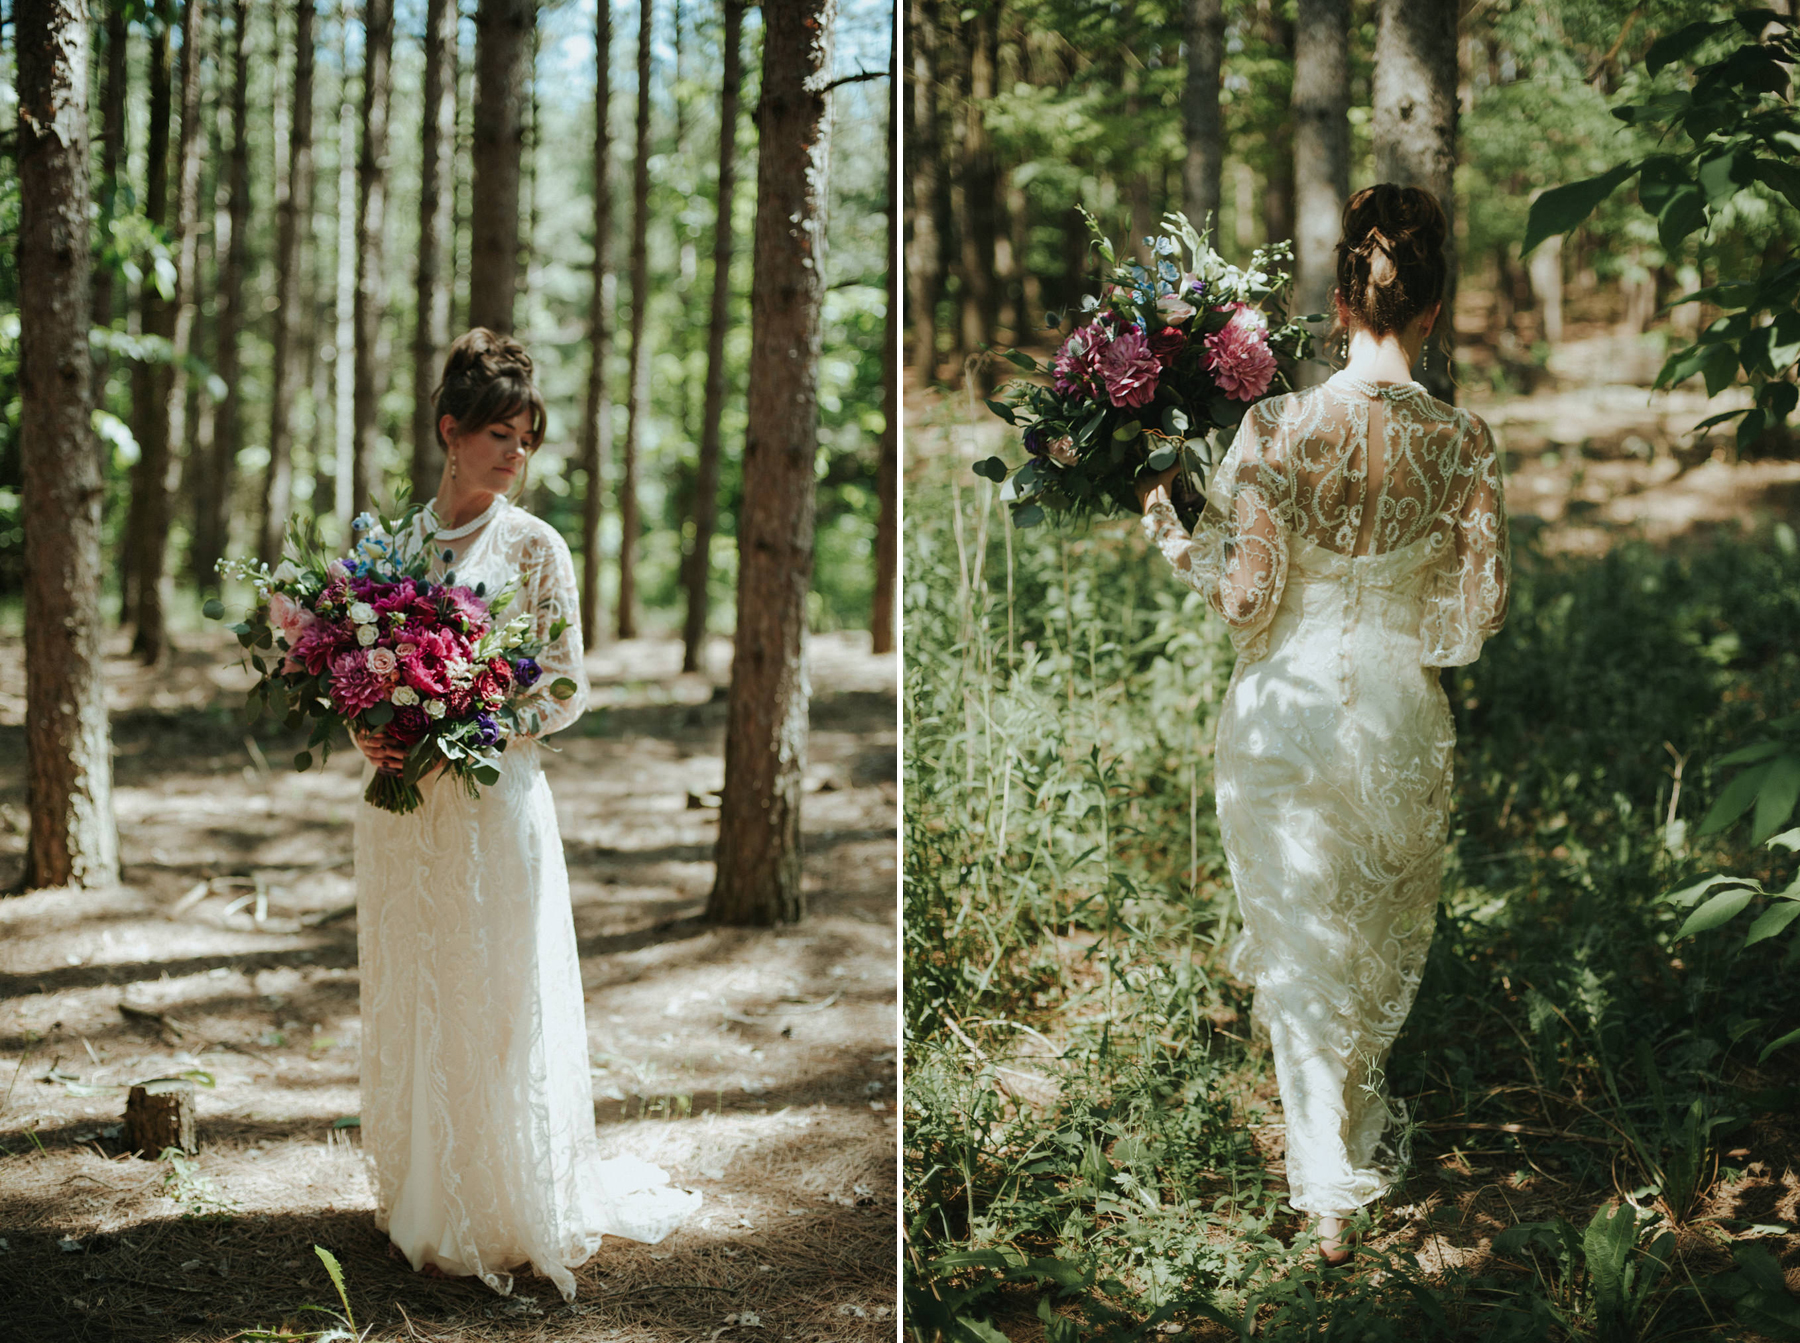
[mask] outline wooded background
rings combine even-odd
[[[1654,151],[1660,126],[1622,124],[1608,109],[1659,84],[1641,61],[1653,38],[1725,11],[1697,0],[1527,0],[1498,4],[1409,4],[1394,0],[1127,0],[1105,8],[1062,0],[1012,0],[967,6],[908,0],[906,109],[909,363],[922,377],[951,378],[984,346],[1052,340],[1044,319],[1078,301],[1092,273],[1083,205],[1119,245],[1154,231],[1165,209],[1214,220],[1213,237],[1228,260],[1244,263],[1255,246],[1292,237],[1297,255],[1294,313],[1324,312],[1344,195],[1381,179],[1414,182],[1440,192],[1452,222],[1456,301],[1458,380],[1502,394],[1536,387],[1557,344],[1583,321],[1688,340],[1715,311],[1692,303],[1658,319],[1660,306],[1719,277],[1777,265],[1800,245],[1800,217],[1769,192],[1741,192],[1709,233],[1667,250],[1631,192],[1616,192],[1579,231],[1520,255],[1529,207],[1540,192]],[[1435,339],[1424,381],[1440,397],[1453,394]]]
[[[90,9],[92,177],[97,208],[93,307],[109,615],[135,627],[140,655],[158,656],[169,600],[197,606],[220,554],[273,556],[288,509],[322,514],[341,536],[350,513],[410,482],[419,498],[434,494],[441,460],[423,407],[451,336],[496,314],[469,286],[482,197],[475,195],[475,151],[485,136],[506,135],[506,107],[478,108],[474,0],[380,0],[364,5],[97,0]],[[706,562],[712,630],[730,631],[747,362],[762,22],[758,8],[672,0],[615,14],[610,41],[610,153],[598,545],[584,545],[583,425],[588,415],[596,220],[595,5],[565,2],[511,7],[526,16],[516,82],[519,273],[510,326],[533,355],[549,408],[548,440],[533,461],[524,502],[597,562],[599,622],[617,631],[681,629],[685,554],[694,549],[706,407],[728,7],[742,28],[741,87],[731,100],[736,184],[727,215],[735,248],[724,312],[713,539]],[[818,558],[808,614],[815,629],[867,626],[875,581],[889,169],[887,81],[852,78],[889,65],[888,6],[850,0],[837,19],[833,136],[820,398]],[[17,163],[0,152],[0,610],[17,597],[23,568],[18,384]],[[17,121],[10,6],[0,13],[0,121]],[[171,581],[163,603],[141,597],[140,575],[162,569]],[[155,412],[171,375],[182,382],[166,420]],[[635,587],[621,623],[620,565]],[[183,264],[188,302],[170,303]],[[454,39],[431,61],[433,33]],[[635,491],[621,494],[628,459]]]

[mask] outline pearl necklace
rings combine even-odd
[[[1399,394],[1414,391],[1423,391],[1422,385],[1413,380],[1402,382],[1381,383],[1360,378],[1349,374],[1343,370],[1339,370],[1331,377],[1348,389],[1369,397]]]
[[[491,519],[505,503],[505,496],[497,494],[492,502],[484,511],[471,521],[457,528],[440,528],[434,533],[435,539],[440,541],[455,540],[467,535],[478,529]],[[432,509],[434,519],[437,516],[435,506]]]

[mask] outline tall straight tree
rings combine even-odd
[[[1185,0],[1184,18],[1187,52],[1182,104],[1186,151],[1183,167],[1184,210],[1196,227],[1205,227],[1209,218],[1216,223],[1220,203],[1224,137],[1219,98],[1224,38],[1224,20],[1222,0]]]
[[[641,444],[650,370],[645,346],[646,314],[649,299],[648,252],[651,39],[654,8],[653,0],[639,0],[639,22],[630,276],[632,289],[627,427],[619,489],[621,525],[616,629],[621,640],[635,636],[635,563],[640,517],[637,490],[638,451]]]
[[[105,13],[105,73],[101,98],[102,132],[101,180],[98,187],[101,249],[106,252],[111,246],[110,225],[117,209],[117,196],[125,154],[126,106],[128,79],[128,19],[125,0],[101,0]],[[92,298],[92,325],[97,328],[109,328],[113,320],[113,264],[104,256],[95,268]],[[95,402],[103,400],[105,356],[96,351]]]
[[[590,357],[580,459],[586,480],[583,519],[583,572],[581,588],[581,621],[587,648],[595,648],[603,640],[599,600],[600,570],[600,527],[604,503],[604,481],[612,444],[612,414],[607,375],[611,352],[614,299],[614,279],[611,262],[612,202],[612,143],[610,127],[610,73],[612,29],[610,0],[598,0],[596,23],[596,72],[594,164],[594,254],[588,320]]]
[[[132,369],[131,429],[141,452],[131,472],[131,490],[124,541],[120,548],[121,624],[137,621],[142,589],[141,563],[145,546],[145,528],[152,509],[151,464],[168,460],[167,404],[169,368],[163,361],[139,360]],[[151,228],[163,229],[167,222],[168,160],[172,96],[170,31],[173,15],[173,0],[157,0],[144,18],[149,40],[144,215]],[[175,310],[148,273],[140,289],[140,329],[143,335],[167,339],[172,333]]]
[[[228,539],[229,508],[237,453],[241,445],[242,404],[239,340],[244,320],[243,288],[248,257],[248,228],[250,211],[248,113],[250,0],[233,0],[231,127],[232,135],[227,184],[226,247],[218,282],[215,370],[226,389],[213,417],[210,464],[198,476],[194,538],[191,549],[192,575],[197,586],[203,589],[217,585],[216,563],[225,552]]]
[[[145,493],[141,542],[136,564],[138,598],[132,652],[145,666],[160,663],[167,649],[165,618],[168,527],[176,448],[185,446],[187,431],[187,358],[196,315],[194,292],[198,239],[197,218],[200,171],[200,76],[204,0],[184,0],[182,18],[182,46],[178,80],[181,114],[177,159],[174,248],[176,256],[170,356],[158,438],[141,446]]]
[[[527,83],[530,37],[536,22],[536,0],[479,0],[476,16],[475,88],[472,139],[473,179],[471,199],[471,269],[468,324],[510,333],[518,278],[521,169],[524,157],[523,99]]]
[[[961,25],[967,82],[961,151],[959,227],[962,289],[960,332],[963,353],[976,354],[992,341],[998,302],[995,281],[995,245],[997,229],[998,172],[985,115],[994,93],[996,29],[997,18],[990,7],[967,10]]]
[[[416,276],[416,315],[413,345],[413,402],[411,480],[414,500],[425,500],[435,494],[444,458],[437,439],[431,396],[450,337],[450,287],[443,260],[444,249],[453,243],[458,53],[456,0],[429,0],[426,20],[421,192],[419,206],[419,252]]]
[[[1436,195],[1452,225],[1446,242],[1447,278],[1442,310],[1424,350],[1420,381],[1439,400],[1454,401],[1455,389],[1448,360],[1454,355],[1455,247],[1454,171],[1457,153],[1458,0],[1379,0],[1373,99],[1372,137],[1376,180],[1421,187]]]
[[[799,816],[808,737],[808,694],[805,667],[806,601],[813,572],[820,332],[829,149],[828,93],[835,0],[765,0],[762,85],[758,114],[758,161],[747,431],[743,462],[743,497],[737,530],[739,554],[737,613],[715,878],[707,911],[713,922],[759,925],[795,922],[805,915]]]
[[[910,86],[906,140],[909,184],[908,225],[911,236],[906,268],[914,342],[912,364],[922,382],[928,383],[936,377],[937,351],[936,309],[941,285],[937,220],[942,177],[938,135],[936,54],[939,40],[936,0],[908,0],[907,76]]]
[[[700,671],[707,623],[711,544],[716,526],[721,450],[721,421],[726,390],[725,337],[730,324],[729,308],[733,234],[731,221],[735,184],[736,134],[742,79],[741,38],[745,0],[724,0],[722,43],[724,59],[721,82],[719,157],[713,250],[714,271],[708,337],[708,359],[700,443],[695,483],[693,544],[687,559],[687,602],[684,629],[684,671]]]
[[[871,615],[871,650],[879,655],[894,651],[894,615],[898,554],[898,432],[900,412],[899,311],[899,214],[895,183],[900,174],[899,137],[902,92],[898,75],[898,14],[890,35],[886,266],[886,304],[882,361],[884,423],[878,449],[877,488],[879,510],[875,549],[875,573]]]
[[[19,380],[25,562],[26,758],[29,829],[25,887],[108,885],[118,878],[117,837],[111,797],[110,737],[102,674],[99,603],[101,506],[104,484],[90,420],[91,407],[88,86],[88,17],[86,0],[16,0],[13,13],[17,57],[20,320]]]
[[[351,96],[349,8],[341,10],[336,147],[337,164],[334,333],[332,366],[334,469],[331,480],[333,505],[340,536],[348,545],[354,508],[356,291],[357,251],[356,129],[357,107]]]
[[[291,506],[293,470],[293,413],[296,390],[306,377],[305,352],[297,338],[300,315],[302,225],[310,225],[312,205],[313,0],[296,0],[292,105],[284,180],[278,181],[276,288],[271,386],[270,462],[265,479],[258,554],[271,565],[278,559],[284,528]]]
[[[387,294],[382,270],[394,18],[392,0],[366,0],[364,7],[364,72],[361,107],[362,137],[357,165],[358,193],[356,245],[355,354],[353,416],[352,510],[359,513],[370,506],[376,451],[376,417],[384,364],[380,318]]]
[[[1298,314],[1328,312],[1335,283],[1335,252],[1349,180],[1350,133],[1349,124],[1350,78],[1348,54],[1349,0],[1298,0],[1292,101],[1294,132],[1294,175],[1297,216],[1294,300]],[[1315,362],[1301,365],[1297,375],[1304,384],[1322,380],[1324,372]]]

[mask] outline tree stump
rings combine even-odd
[[[127,1149],[154,1160],[168,1147],[177,1147],[189,1155],[197,1154],[196,1113],[193,1083],[160,1086],[153,1092],[143,1086],[133,1086],[129,1092],[124,1121]]]

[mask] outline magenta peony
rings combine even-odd
[[[338,654],[332,659],[330,695],[334,709],[342,716],[349,717],[368,709],[386,697],[389,682],[368,668],[368,652],[358,649]]]
[[[1260,398],[1267,390],[1275,370],[1275,361],[1267,343],[1267,333],[1259,314],[1244,305],[1240,305],[1226,327],[1204,339],[1206,367],[1227,398],[1248,402]]]
[[[1099,369],[1111,404],[1121,408],[1139,408],[1148,404],[1154,397],[1161,365],[1150,349],[1140,328],[1132,327],[1115,337],[1098,358]]]
[[[1097,361],[1112,339],[1103,318],[1097,319],[1087,326],[1079,329],[1070,336],[1054,358],[1055,390],[1062,395],[1098,396],[1102,390]]]
[[[466,646],[449,630],[424,630],[414,634],[410,653],[403,644],[398,651],[403,679],[423,696],[442,697],[451,689],[452,664],[465,658]]]

